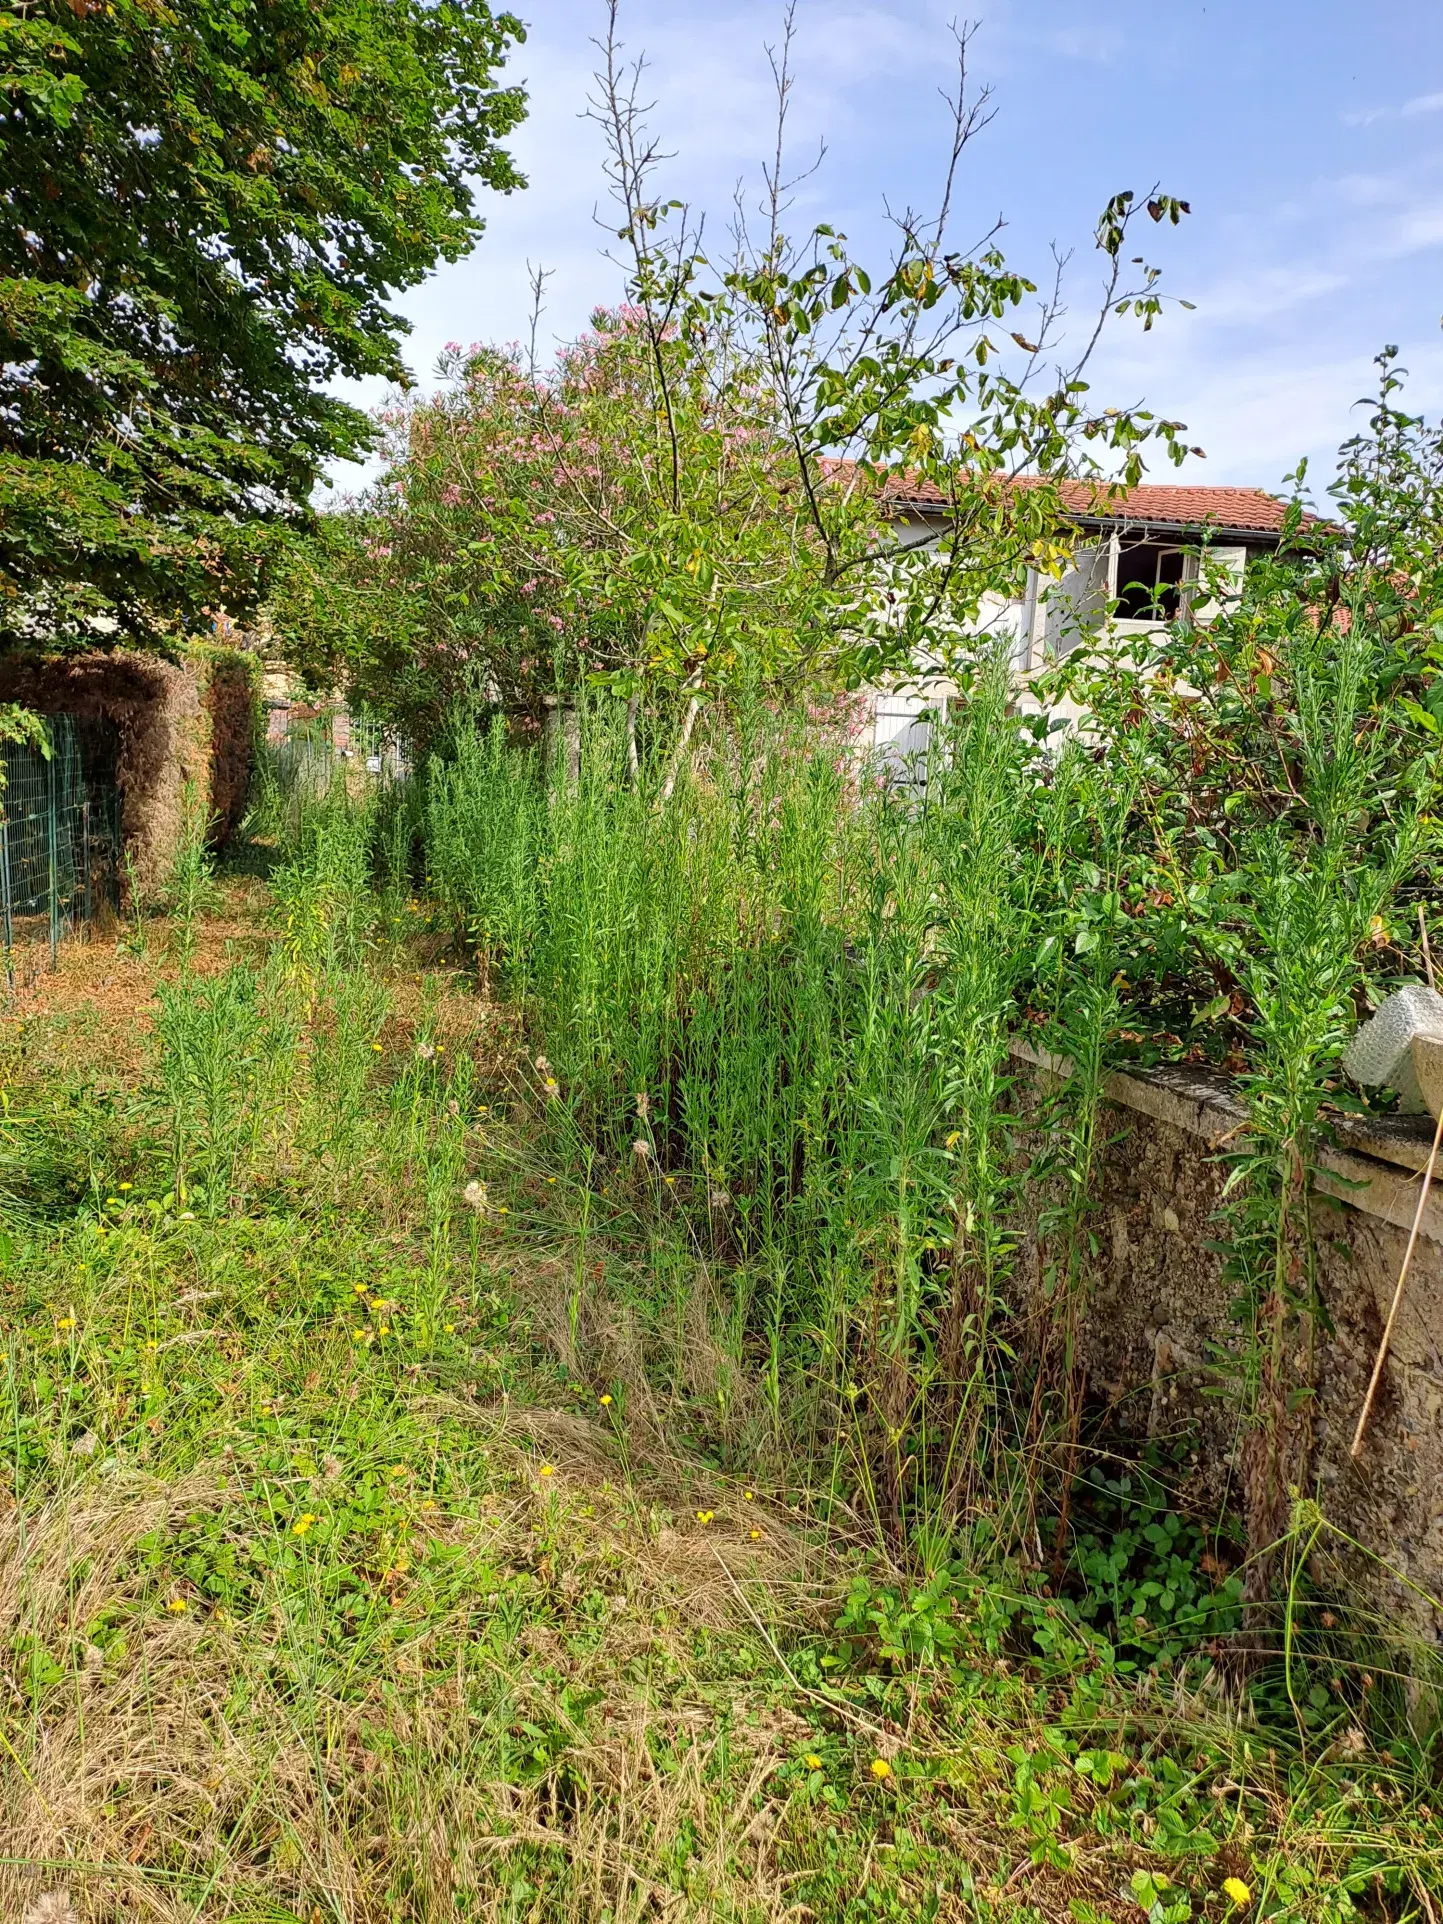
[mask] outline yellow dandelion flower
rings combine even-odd
[[[373,1042],[371,1046],[373,1052],[382,1052],[382,1044],[378,1042]]]
[[[303,1513],[292,1525],[291,1534],[298,1537],[304,1537],[313,1527],[317,1520],[315,1513]]]
[[[456,1326],[454,1323],[447,1323],[444,1327],[446,1333],[454,1333]]]
[[[1252,1901],[1252,1893],[1249,1886],[1241,1879],[1235,1876],[1229,1876],[1223,1882],[1222,1889],[1235,1907],[1241,1910],[1249,1907]]]
[[[68,1330],[73,1329],[76,1325],[76,1319],[72,1316],[68,1316],[57,1319],[55,1326],[58,1330]]]
[[[808,1770],[815,1771],[823,1768],[823,1759],[814,1753],[805,1755],[803,1761]]]
[[[892,1776],[892,1767],[887,1761],[881,1758],[874,1758],[869,1767],[871,1775],[878,1781],[882,1781]]]
[[[543,1463],[538,1470],[541,1477],[551,1477],[554,1473],[554,1466],[548,1463]]]
[[[403,1477],[408,1474],[408,1466],[404,1464],[391,1465],[390,1473],[391,1477],[396,1478]]]
[[[743,1492],[744,1500],[749,1502],[754,1500],[754,1491],[751,1489],[745,1489]]]
[[[126,1192],[132,1189],[133,1185],[129,1182],[123,1182],[117,1186],[120,1192]]]
[[[749,1533],[749,1537],[751,1541],[761,1541],[763,1538],[763,1531],[754,1528]]]
[[[381,1324],[377,1332],[381,1337],[391,1333],[391,1326],[388,1324]]]
[[[430,1499],[425,1499],[421,1505],[421,1509],[428,1512],[436,1510],[438,1506],[434,1500]]]
[[[714,1513],[709,1510],[698,1510],[695,1514],[698,1522],[703,1525],[709,1524],[714,1519]]]
[[[166,1608],[170,1614],[184,1614],[188,1609],[188,1602],[184,1597],[174,1596],[167,1601]]]
[[[610,1393],[603,1393],[599,1399],[600,1406],[608,1407],[612,1404],[613,1399]]]

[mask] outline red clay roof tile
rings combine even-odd
[[[1069,511],[1092,518],[1277,533],[1281,531],[1288,503],[1264,490],[1249,487],[1143,483],[1117,496],[1091,482],[1061,482],[1060,494]],[[946,494],[934,484],[899,475],[888,476],[883,495],[896,505],[945,506]],[[1010,485],[1037,485],[1032,476],[1016,477]]]

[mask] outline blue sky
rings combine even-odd
[[[1114,190],[1157,183],[1192,202],[1193,215],[1179,230],[1147,231],[1148,254],[1165,268],[1164,289],[1197,305],[1170,311],[1149,337],[1119,323],[1094,366],[1094,390],[1111,403],[1145,402],[1182,419],[1209,457],[1182,470],[1187,479],[1273,486],[1303,453],[1320,482],[1372,379],[1372,357],[1386,340],[1400,345],[1415,408],[1439,412],[1443,392],[1443,6],[1421,0],[982,0],[971,60],[974,82],[991,86],[995,119],[965,155],[956,236],[971,240],[1001,214],[1008,257],[1023,271],[1046,272],[1050,242],[1075,249],[1071,285],[1079,315],[1099,281],[1089,236],[1097,210]],[[543,336],[567,337],[620,288],[594,217],[604,197],[600,132],[584,119],[603,0],[534,0],[512,69],[532,93],[530,118],[511,143],[531,185],[511,198],[485,197],[488,228],[471,257],[442,269],[399,303],[414,325],[407,358],[425,381],[447,339],[516,339],[527,327],[527,264],[551,269]],[[946,125],[937,87],[950,76],[952,0],[799,0],[791,141],[799,158],[826,141],[827,157],[798,202],[795,223],[826,219],[846,230],[862,258],[880,258],[887,242],[883,204],[928,204]],[[779,38],[779,0],[621,0],[627,51],[646,54],[672,192],[726,219],[738,179],[756,187],[775,124],[766,48]]]

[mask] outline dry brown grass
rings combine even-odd
[[[32,1024],[43,1022],[48,1030],[46,1051],[57,1072],[84,1071],[105,1087],[134,1085],[149,1063],[155,990],[161,983],[178,981],[182,967],[170,949],[165,922],[150,917],[144,925],[147,938],[143,953],[137,950],[134,926],[115,923],[61,943],[54,972],[45,967],[32,977],[19,979],[15,996],[0,1013],[0,1038],[19,1039]],[[257,918],[266,900],[263,883],[246,878],[226,883],[222,911],[200,924],[191,969],[195,974],[216,974],[236,960],[258,961],[267,950],[267,935]]]
[[[329,1687],[299,1698],[286,1648],[299,1630],[281,1599],[244,1622],[216,1613],[168,1614],[133,1560],[137,1542],[237,1496],[223,1463],[171,1480],[88,1471],[34,1512],[13,1506],[0,1523],[0,1648],[36,1644],[65,1657],[67,1674],[33,1715],[16,1708],[0,1724],[12,1764],[0,1782],[0,1915],[15,1916],[60,1889],[86,1923],[280,1913],[266,1905],[378,1924],[393,1917],[398,1883],[414,1918],[508,1917],[506,1865],[528,1850],[565,1864],[552,1917],[700,1917],[743,1877],[751,1915],[781,1919],[789,1908],[773,1841],[787,1801],[771,1781],[809,1726],[772,1701],[773,1683],[732,1689],[725,1734],[714,1705],[689,1701],[688,1658],[697,1628],[744,1629],[737,1576],[756,1594],[785,1574],[786,1544],[779,1531],[763,1555],[728,1528],[681,1530],[659,1523],[655,1499],[601,1476],[608,1454],[592,1426],[566,1412],[488,1410],[436,1403],[427,1415],[484,1426],[493,1445],[514,1437],[507,1497],[490,1505],[505,1527],[487,1546],[535,1562],[534,1531],[571,1520],[545,1574],[563,1598],[604,1580],[610,1604],[602,1634],[578,1651],[566,1630],[535,1623],[509,1653],[481,1645],[444,1673],[428,1666],[424,1645],[353,1697]],[[494,1689],[500,1672],[508,1717],[558,1724],[567,1742],[557,1765],[518,1785],[497,1774],[476,1699]],[[123,1618],[130,1627],[123,1661],[85,1640],[85,1624]],[[693,1897],[677,1896],[672,1858],[685,1838]],[[537,1442],[556,1460],[554,1477],[537,1478]],[[591,1707],[568,1714],[566,1691]],[[477,1533],[441,1519],[437,1530]]]

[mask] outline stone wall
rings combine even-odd
[[[1432,1118],[1339,1119],[1337,1146],[1326,1150],[1314,1206],[1322,1311],[1311,1359],[1296,1359],[1314,1391],[1309,1487],[1329,1519],[1362,1546],[1362,1554],[1330,1549],[1335,1573],[1384,1620],[1443,1641],[1443,1616],[1427,1599],[1443,1597],[1443,1196],[1432,1190],[1362,1454],[1352,1461],[1350,1447],[1406,1244],[1433,1132]],[[1213,1502],[1235,1497],[1240,1410],[1226,1355],[1237,1328],[1214,1240],[1227,1167],[1224,1151],[1246,1126],[1246,1112],[1223,1077],[1187,1069],[1169,1068],[1110,1077],[1107,1141],[1098,1185],[1100,1257],[1084,1338],[1090,1392],[1108,1406],[1108,1425],[1123,1436],[1173,1438],[1187,1444],[1196,1494]],[[1057,1066],[1019,1042],[1024,1075],[1046,1075]]]

